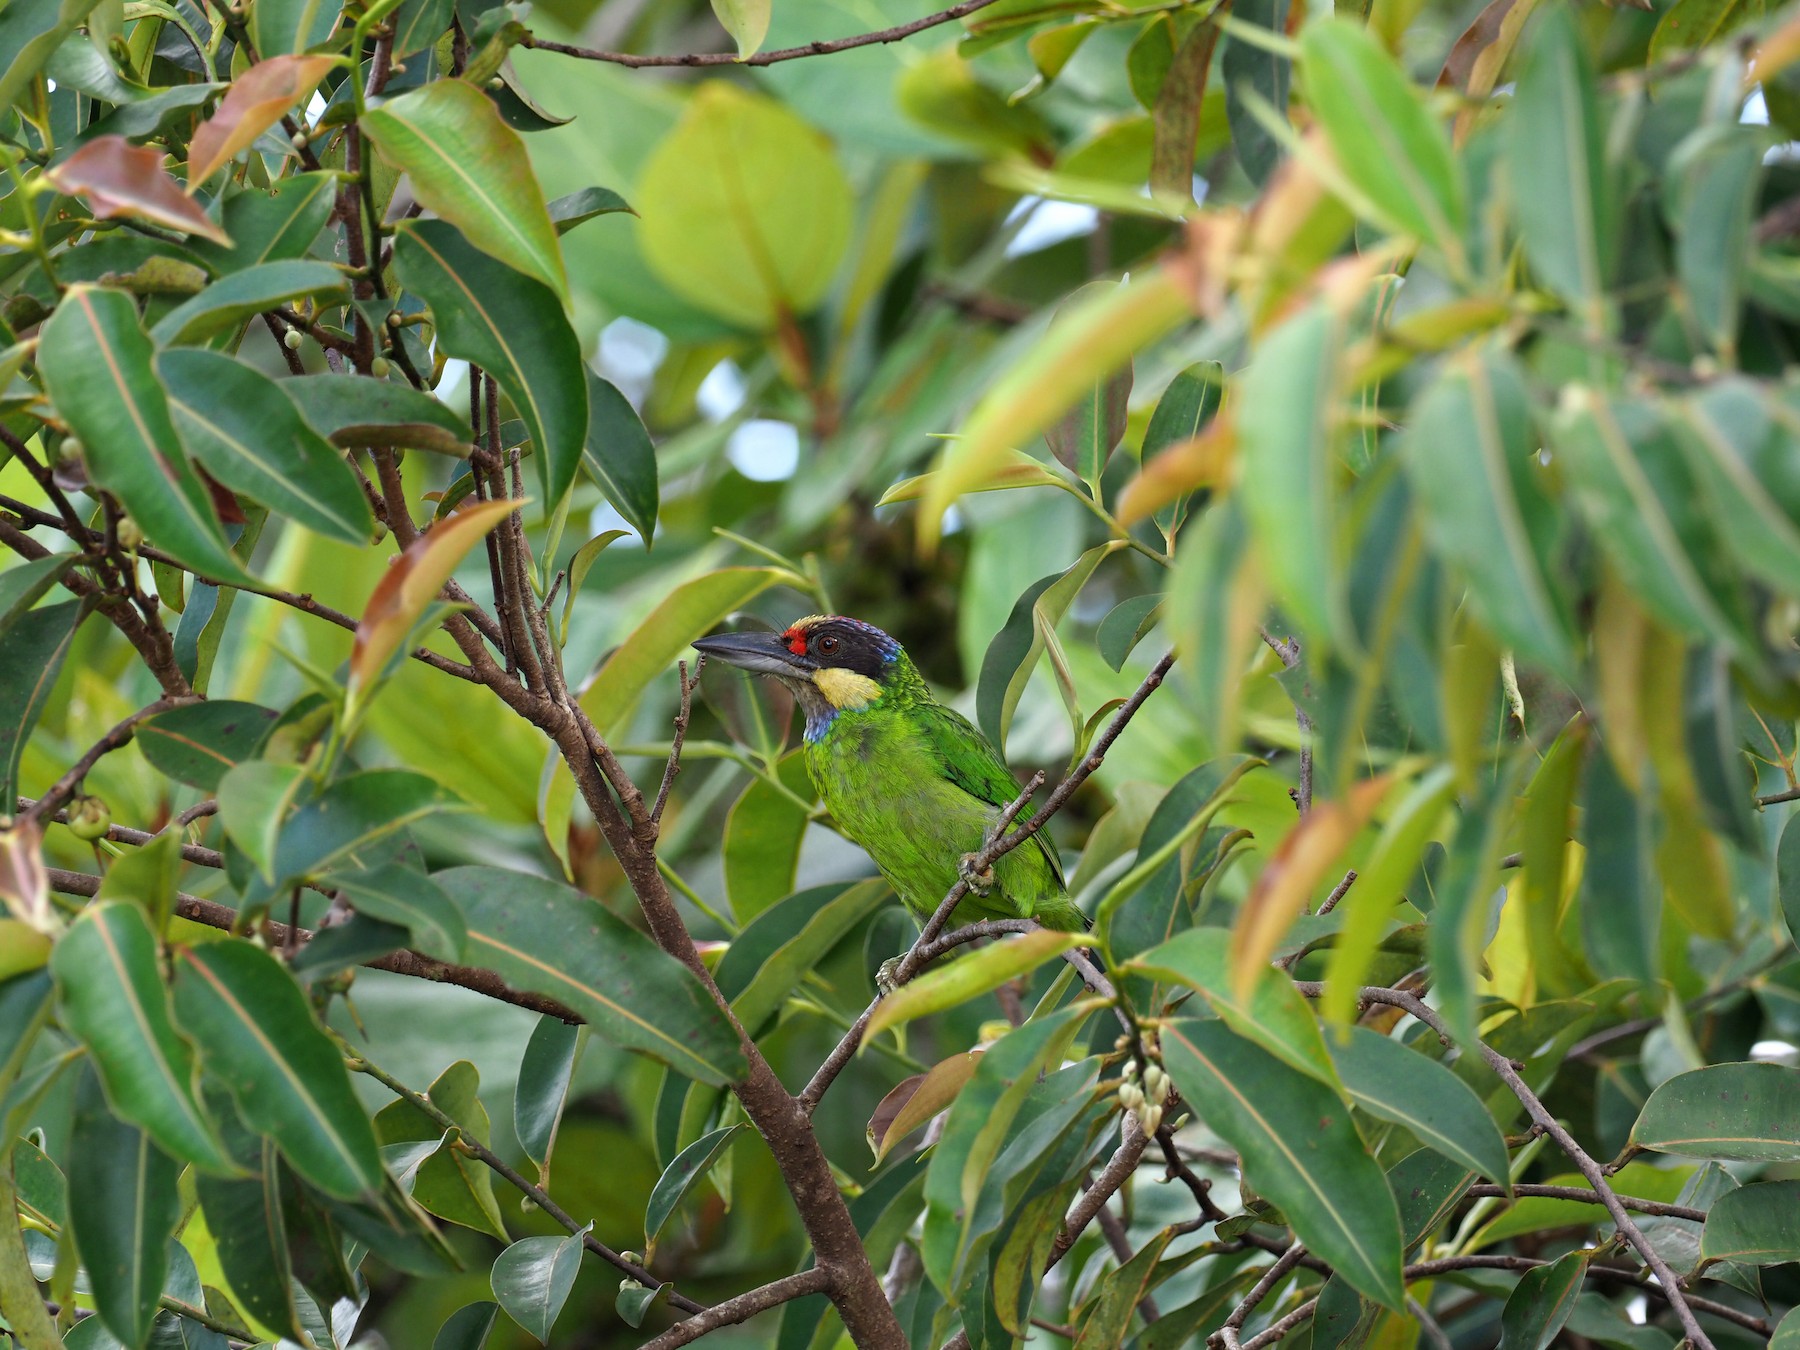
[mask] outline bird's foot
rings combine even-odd
[[[979,855],[975,853],[963,854],[959,861],[959,875],[973,893],[985,896],[995,884],[995,875],[992,866],[977,870]]]
[[[881,964],[876,975],[876,986],[879,996],[884,998],[892,994],[897,987],[896,980],[899,968],[905,958],[903,954],[888,959]]]

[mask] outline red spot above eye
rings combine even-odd
[[[795,655],[804,655],[807,647],[807,640],[803,632],[795,629],[790,629],[784,635],[788,649]]]

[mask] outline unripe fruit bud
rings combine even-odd
[[[1135,1060],[1127,1062],[1123,1069],[1123,1077],[1128,1081],[1133,1081],[1137,1078],[1139,1071],[1139,1066]]]
[[[635,1265],[642,1266],[643,1262],[642,1256],[634,1251],[626,1250],[620,1252],[621,1259],[631,1264]]]
[[[84,453],[84,445],[76,436],[70,435],[63,438],[57,449],[58,464],[68,466],[79,464]]]
[[[128,516],[123,516],[117,521],[116,534],[119,545],[127,551],[134,551],[143,545],[145,537],[140,527]]]
[[[68,813],[67,823],[72,833],[82,840],[92,842],[105,837],[112,825],[112,817],[108,804],[100,797],[84,797],[73,805]]]
[[[488,84],[489,89],[496,92],[504,88],[504,82],[502,78],[498,76],[494,76],[489,79]]]
[[[289,351],[298,351],[304,343],[304,335],[299,329],[289,329],[283,338],[283,343]]]
[[[389,327],[398,328],[402,326],[404,319],[399,311],[392,311],[387,315],[386,322]]]
[[[295,149],[303,149],[308,143],[309,138],[306,132],[303,130],[294,133],[290,139],[291,143]]]
[[[384,357],[376,357],[371,361],[370,374],[377,378],[384,378],[391,372],[391,363]]]
[[[1127,1111],[1135,1112],[1142,1106],[1144,1099],[1142,1089],[1135,1084],[1127,1082],[1122,1084],[1119,1088],[1117,1094],[1122,1107]]]
[[[1160,1105],[1149,1105],[1138,1115],[1144,1132],[1148,1136],[1155,1135],[1162,1121],[1163,1109]]]
[[[1145,1072],[1144,1085],[1147,1099],[1159,1106],[1168,1098],[1168,1077],[1160,1066],[1153,1065]]]

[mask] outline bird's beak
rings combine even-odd
[[[696,640],[691,646],[710,657],[755,673],[791,679],[809,678],[813,664],[788,650],[780,634],[767,631],[746,631],[716,635]]]

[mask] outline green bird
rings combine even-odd
[[[781,632],[743,632],[703,638],[692,645],[710,657],[778,680],[791,691],[805,713],[804,754],[809,773],[840,832],[865,849],[908,908],[923,918],[933,914],[983,844],[1004,809],[1019,795],[1020,786],[997,751],[967,719],[938,702],[897,640],[872,625],[846,617],[810,615]],[[994,862],[991,878],[984,874],[951,916],[956,925],[983,919],[1029,918],[1052,930],[1081,931],[1088,921],[1070,898],[1055,844],[1041,831]],[[1028,806],[1017,819],[1027,821],[1034,814]]]

